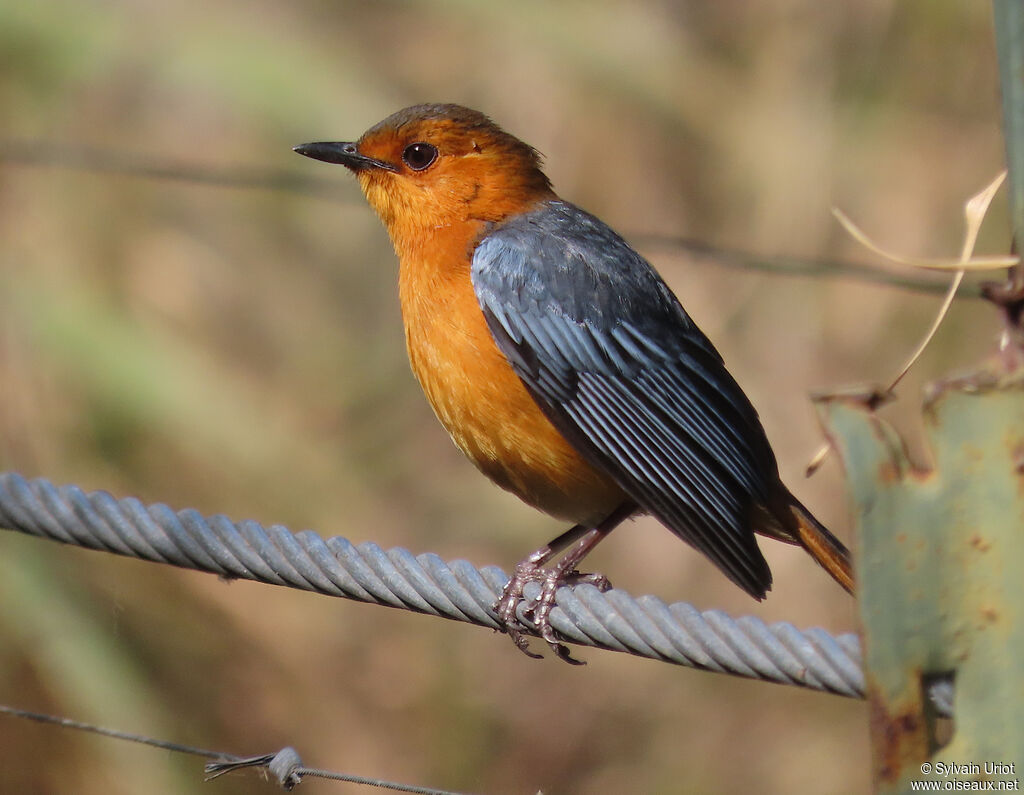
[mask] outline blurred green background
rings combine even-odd
[[[378,2],[0,1],[0,468],[210,512],[509,567],[561,528],[493,487],[465,462],[436,423],[407,368],[396,294],[396,264],[385,233],[344,170],[301,159],[289,147],[308,140],[349,140],[395,109],[422,101],[455,101],[481,109],[544,153],[556,190],[634,238],[661,233],[764,254],[868,261],[831,218],[830,205],[840,205],[881,243],[901,252],[956,256],[960,247],[962,201],[993,178],[1003,160],[989,4],[963,0],[722,2]],[[505,639],[465,625],[147,564],[0,533],[0,702],[245,755],[295,745],[307,764],[425,785],[493,793],[860,792],[869,787],[867,712],[856,702],[590,651],[584,668],[528,660]],[[834,459],[809,482],[801,471],[820,440],[808,391],[888,377],[930,322],[938,297],[846,279],[809,279],[730,269],[661,248],[643,248],[724,355],[762,414],[788,484],[838,534],[849,537],[841,475]],[[619,530],[587,562],[627,590],[841,632],[855,627],[853,604],[801,552],[765,541],[777,586],[765,604],[755,604],[658,524],[644,519]],[[201,785],[201,761],[0,717],[0,792],[274,792],[253,771]],[[28,143],[174,161],[210,169],[254,168],[334,181],[326,193],[239,189],[29,165],[8,157]],[[980,301],[963,300],[905,386],[894,417],[913,436],[917,396],[925,380],[971,364],[992,349],[997,319]],[[1006,251],[1005,207],[998,199],[979,250]],[[308,780],[302,792],[350,792],[352,786]]]

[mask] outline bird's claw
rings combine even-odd
[[[611,589],[611,583],[604,575],[593,573],[581,573],[575,570],[564,571],[557,567],[547,569],[527,560],[518,564],[512,577],[506,585],[499,600],[493,605],[501,630],[508,634],[519,649],[528,656],[535,659],[543,656],[530,650],[524,624],[518,618],[516,609],[520,601],[524,599],[524,587],[531,582],[538,582],[541,587],[539,594],[527,601],[522,613],[533,625],[535,630],[558,658],[570,664],[582,666],[585,662],[572,657],[567,646],[559,641],[555,631],[550,622],[550,614],[556,603],[557,589],[564,585],[592,584],[603,592]]]
[[[517,627],[507,624],[505,631],[511,638],[518,649],[527,656],[534,659],[542,659],[543,655],[533,651],[529,647],[528,638],[522,633],[521,624]]]

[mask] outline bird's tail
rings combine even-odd
[[[823,567],[832,577],[839,584],[849,593],[854,593],[854,582],[850,552],[843,543],[824,527],[805,506],[792,496],[791,508],[797,522],[796,539],[819,565]]]

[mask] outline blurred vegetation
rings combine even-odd
[[[488,484],[459,456],[431,415],[405,363],[390,243],[345,172],[293,156],[294,143],[352,137],[399,107],[423,101],[453,101],[477,107],[544,152],[557,190],[628,235],[680,235],[735,249],[826,260],[866,258],[830,219],[835,203],[890,249],[935,256],[959,251],[961,203],[1002,168],[998,89],[988,4],[944,0],[820,2],[458,2],[106,2],[0,0],[0,468],[172,504],[509,567],[559,528]],[[435,620],[69,549],[0,533],[0,701],[245,755],[294,745],[308,764],[426,785],[489,792],[858,792],[869,786],[866,710],[862,704],[592,652],[584,669],[526,659],[504,638]],[[761,412],[788,483],[841,536],[847,512],[836,462],[807,482],[800,472],[820,439],[807,391],[890,375],[927,325],[938,298],[849,279],[807,279],[741,272],[651,246],[646,251],[723,354]],[[765,542],[777,586],[765,604],[755,605],[655,522],[620,529],[593,557],[593,566],[630,591],[840,631],[853,627],[853,605],[800,552]],[[7,792],[190,792],[200,788],[197,760],[0,718],[0,790]],[[174,160],[210,169],[258,168],[337,178],[330,198],[28,166],[4,160],[4,141],[38,142]],[[897,424],[913,416],[922,380],[974,362],[991,349],[998,321],[980,301],[960,301],[891,412]],[[1005,208],[997,205],[978,251],[1007,249]],[[273,791],[245,774],[204,785],[212,792]],[[340,785],[308,781],[304,793],[351,791]]]

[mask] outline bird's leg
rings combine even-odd
[[[624,519],[633,514],[637,508],[631,504],[620,507],[594,528],[576,525],[543,547],[535,551],[517,564],[512,577],[503,590],[502,596],[494,606],[499,622],[521,651],[534,659],[542,656],[531,651],[516,614],[516,608],[527,582],[540,582],[541,588],[539,596],[528,605],[524,612],[531,620],[538,632],[560,659],[573,664],[584,664],[570,656],[568,648],[558,641],[550,622],[550,613],[555,605],[557,589],[564,585],[591,584],[605,592],[612,586],[604,575],[579,573],[576,568],[585,556]],[[570,545],[570,550],[551,568],[543,568],[558,552]]]
[[[604,575],[597,573],[580,573],[576,568],[580,562],[612,529],[600,527],[589,529],[552,568],[540,570],[541,591],[536,599],[523,611],[531,620],[542,638],[559,658],[571,664],[585,664],[571,656],[567,647],[558,641],[554,629],[550,623],[550,614],[556,603],[556,593],[558,588],[564,585],[592,584],[603,592],[611,588],[611,583]]]
[[[516,615],[516,608],[523,595],[526,583],[542,579],[545,571],[542,567],[559,552],[588,532],[589,528],[584,525],[576,525],[544,546],[536,550],[516,564],[513,575],[504,588],[501,597],[493,606],[502,629],[509,634],[518,648],[530,657],[541,659],[542,655],[530,651],[526,637],[521,632],[522,627]]]

